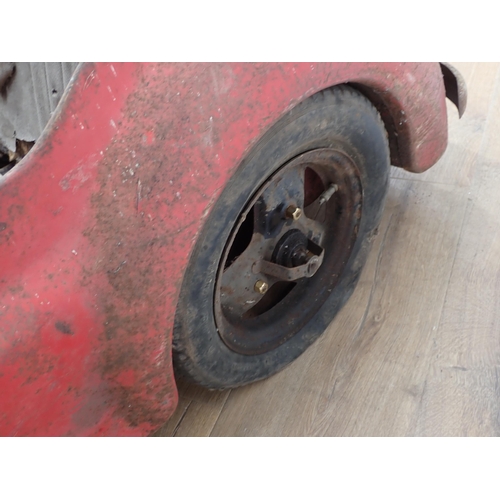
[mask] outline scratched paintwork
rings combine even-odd
[[[171,334],[177,296],[193,242],[210,208],[245,154],[264,132],[288,109],[319,90],[344,82],[355,82],[372,89],[388,107],[392,130],[393,162],[411,171],[424,171],[444,153],[447,137],[443,82],[438,64],[192,64],[83,64],[42,137],[27,157],[0,181],[0,435],[146,435],[158,427],[172,414],[178,402],[171,361]]]

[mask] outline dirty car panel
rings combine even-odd
[[[415,173],[431,167],[445,151],[447,142],[446,91],[439,63],[197,64],[86,63],[79,66],[49,122],[28,155],[0,179],[0,386],[1,392],[0,435],[147,435],[165,422],[177,406],[177,392],[172,370],[171,337],[177,298],[190,253],[205,217],[248,150],[288,109],[318,91],[345,82],[376,95],[377,105],[390,134],[392,163]]]

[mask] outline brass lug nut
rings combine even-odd
[[[302,210],[299,208],[293,205],[290,206],[286,208],[286,217],[295,220],[295,221],[299,219],[302,214]]]
[[[259,293],[263,295],[268,291],[269,287],[267,283],[261,280],[257,280],[254,286],[254,290]]]

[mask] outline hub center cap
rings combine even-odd
[[[308,259],[307,250],[308,238],[298,229],[291,229],[281,237],[274,250],[272,257],[272,262],[290,268],[304,264]]]

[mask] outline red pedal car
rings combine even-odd
[[[36,109],[22,110],[37,118],[42,133],[27,155],[30,140],[15,130],[0,146],[0,303],[0,435],[147,435],[163,424],[177,407],[175,374],[212,389],[235,387],[272,375],[299,356],[321,334],[353,292],[378,226],[387,190],[390,165],[421,173],[439,160],[447,145],[446,96],[464,113],[467,95],[462,77],[450,65],[437,63],[163,64],[82,64],[78,66],[44,129],[42,101],[61,94],[46,77],[44,89],[32,89]],[[0,116],[24,67],[11,64],[0,70]]]

